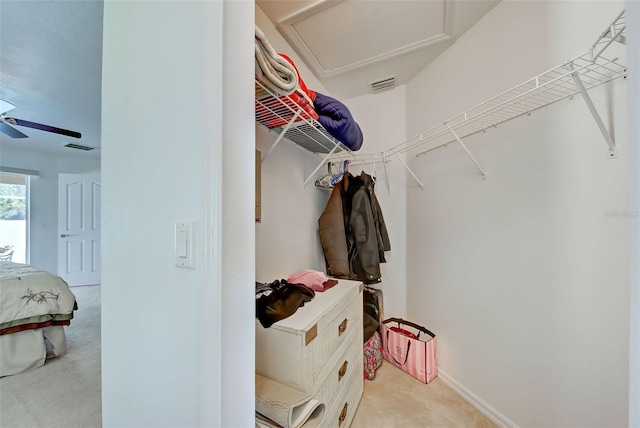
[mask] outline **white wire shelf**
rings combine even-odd
[[[625,11],[623,10],[613,22],[597,39],[590,49],[590,59],[593,60],[599,57],[615,40],[626,46],[626,20]]]
[[[626,65],[620,63],[618,58],[608,59],[602,55],[614,41],[624,45],[626,41],[626,19],[624,9],[596,40],[587,52],[530,79],[407,140],[381,153],[374,154],[375,158],[382,158],[385,162],[393,157],[399,160],[423,189],[423,184],[401,158],[400,154],[413,152],[418,156],[457,141],[485,179],[487,178],[484,170],[465,145],[462,139],[498,126],[503,123],[522,116],[528,115],[537,110],[580,93],[586,103],[608,146],[610,159],[616,157],[616,146],[591,99],[587,91],[598,86],[627,75]]]
[[[592,61],[592,49],[584,54],[545,72],[441,123],[383,152],[366,154],[353,154],[332,156],[331,161],[349,159],[354,164],[368,164],[379,162],[383,164],[395,158],[400,161],[419,184],[424,187],[415,174],[398,155],[409,152],[415,152],[418,157],[431,151],[458,141],[486,180],[486,175],[481,166],[462,142],[463,139],[497,126],[510,120],[523,116],[564,99],[573,97],[577,94],[586,95],[585,101],[590,100],[584,91],[588,90],[617,78],[626,76],[626,67],[612,60],[603,57],[600,50],[596,59]],[[611,153],[615,154],[615,146],[607,133],[605,137],[610,145]]]
[[[616,63],[617,59],[610,60],[598,55],[595,61],[590,61],[590,52],[586,53],[535,77],[433,127],[386,151],[386,156],[422,149],[418,156],[436,148],[444,146],[458,140],[452,135],[451,130],[455,131],[460,138],[465,138],[521,116],[530,114],[534,111],[580,93],[579,83],[575,80],[576,74],[588,90],[617,78],[626,76],[626,66]]]
[[[308,151],[324,156],[322,160],[304,182],[305,186],[322,166],[327,162],[332,155],[342,152],[350,153],[349,149],[330,135],[322,125],[310,115],[308,111],[294,100],[291,96],[277,95],[264,86],[256,76],[255,81],[255,121],[269,130],[279,134],[276,139],[261,160],[263,163],[284,137]],[[313,109],[313,104],[299,88],[294,95],[300,98],[306,98],[310,104],[309,108]]]
[[[345,151],[346,147],[332,137],[319,122],[312,117],[305,109],[294,101],[290,96],[278,95],[272,92],[256,77],[255,82],[256,89],[255,106],[255,121],[267,129],[283,136],[292,142],[311,152],[324,154]],[[296,95],[301,98],[306,98],[306,94],[297,89]],[[313,105],[309,99],[312,109]]]

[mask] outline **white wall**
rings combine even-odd
[[[253,427],[255,423],[255,361],[254,357],[255,339],[255,235],[254,227],[255,187],[255,135],[252,127],[247,125],[254,123],[254,34],[254,1],[226,0],[224,4],[223,28],[222,127],[222,158],[215,160],[222,170],[222,197],[217,199],[217,205],[221,208],[222,222],[219,232],[222,240],[220,259],[222,296],[219,304],[222,310],[222,341],[222,427]],[[206,76],[210,94],[221,81],[213,76]],[[201,309],[206,313],[210,312],[210,305],[204,304]],[[210,401],[204,397],[199,404],[206,407]],[[205,356],[202,364],[212,364]],[[215,333],[207,330],[205,324],[204,334]],[[213,424],[201,423],[202,426],[218,426]],[[213,56],[209,65],[216,64]],[[207,380],[215,383],[216,377]],[[215,29],[207,27],[212,34]]]
[[[251,46],[253,27],[253,2],[129,2],[107,1],[104,12],[104,38],[102,127],[103,235],[102,342],[103,423],[104,427],[249,426],[254,418],[253,336],[254,332],[253,174],[254,131],[246,126],[252,119]],[[195,269],[181,269],[174,266],[174,222],[190,218],[196,221]],[[232,91],[234,96],[223,96],[223,91]]]
[[[487,171],[489,179],[483,182],[477,170],[457,144],[436,150],[410,163],[427,188],[422,192],[408,185],[408,315],[438,333],[440,376],[471,397],[475,394],[501,423],[525,426],[626,426],[628,400],[630,219],[606,214],[629,209],[629,152],[627,130],[627,83],[622,79],[591,92],[594,101],[619,146],[619,159],[608,160],[606,144],[581,97],[561,102],[467,140],[468,147]],[[407,91],[408,135],[415,134],[572,57],[582,54],[624,7],[623,2],[504,2],[497,6],[409,84]]]
[[[317,221],[326,205],[328,193],[315,188],[312,180],[306,187],[302,184],[321,160],[303,149],[294,145],[288,141],[282,141],[263,163],[261,172],[262,208],[261,222],[255,224],[256,242],[256,280],[265,283],[284,278],[303,269],[325,270],[324,257],[319,238]],[[256,127],[256,146],[264,155],[276,136],[261,127]]]
[[[629,411],[629,427],[640,427],[640,120],[629,120],[629,131],[631,170],[630,185],[632,222],[631,237],[632,241],[631,258],[630,334]],[[633,0],[627,0],[625,13],[627,25],[628,44],[629,94],[640,94],[640,2]],[[640,98],[632,96],[629,99],[629,118],[640,118]]]
[[[100,158],[88,158],[88,157],[71,153],[67,156],[61,156],[6,147],[2,147],[0,162],[1,166],[35,170],[39,171],[40,175],[31,178],[30,197],[30,264],[40,268],[54,273],[58,271],[57,253],[58,249],[58,173],[89,173],[100,172]]]

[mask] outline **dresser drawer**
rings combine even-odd
[[[353,372],[338,397],[338,398],[329,409],[323,423],[323,427],[338,428],[346,428],[350,426],[352,422],[363,393],[363,375],[362,370]]]
[[[359,329],[353,329],[350,336],[346,338],[345,346],[341,347],[332,360],[332,364],[328,368],[327,373],[322,373],[322,383],[317,391],[312,395],[322,402],[327,404],[328,408],[338,397],[343,389],[347,387],[347,383],[352,377],[352,373],[359,373],[362,378],[363,368],[363,346]]]
[[[315,383],[323,370],[342,345],[349,342],[357,342],[360,346],[360,350],[362,353],[362,337],[356,338],[351,337],[353,332],[360,331],[361,336],[363,317],[362,297],[360,293],[356,298],[352,299],[346,307],[342,311],[338,312],[328,325],[309,345],[313,357],[313,382]]]

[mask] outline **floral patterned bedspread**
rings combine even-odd
[[[0,262],[0,335],[28,329],[39,328],[51,325],[68,325],[73,317],[73,311],[77,309],[75,297],[66,283],[61,277],[36,268],[30,265],[8,262]]]

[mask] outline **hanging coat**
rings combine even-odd
[[[330,276],[337,278],[348,279],[355,279],[351,272],[348,256],[347,242],[343,212],[343,198],[341,192],[342,180],[333,189],[328,202],[323,212],[318,221],[320,240],[325,255],[326,273]]]
[[[390,250],[390,244],[388,234],[379,204],[375,196],[374,189],[375,181],[367,174],[362,172],[359,177],[355,177],[350,180],[349,187],[346,193],[350,199],[349,228],[347,236],[351,235],[355,246],[355,256],[351,267],[357,278],[367,284],[381,282],[380,263],[386,262],[384,251]]]
[[[348,173],[344,175],[343,180],[335,186],[324,211],[319,220],[320,239],[324,251],[327,270],[327,274],[334,277],[346,279],[358,279],[368,284],[381,282],[381,277],[379,263],[385,262],[384,251],[390,250],[389,238],[380,207],[374,192],[374,182],[369,175],[363,172],[360,176],[355,177]]]
[[[379,258],[381,263],[386,262],[384,251],[390,251],[390,243],[387,229],[384,220],[380,206],[374,191],[375,182],[373,178],[362,171],[360,177],[367,189],[370,200],[373,219],[375,226],[378,245]]]

